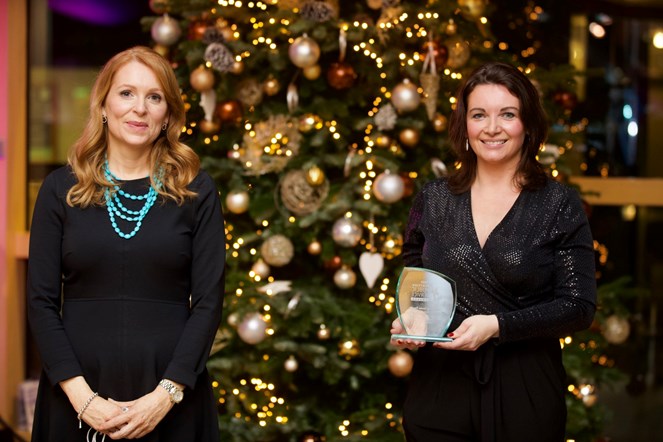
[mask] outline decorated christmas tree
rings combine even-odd
[[[456,90],[468,72],[486,60],[502,60],[519,66],[537,84],[551,121],[550,143],[541,149],[541,160],[556,179],[567,175],[562,158],[573,148],[586,123],[573,121],[573,71],[567,67],[545,68],[527,59],[539,49],[534,44],[515,53],[491,32],[492,17],[501,15],[487,0],[366,0],[359,1],[327,0],[151,0],[154,16],[143,19],[157,50],[171,61],[180,81],[188,115],[182,138],[201,155],[204,168],[217,180],[226,219],[227,265],[224,316],[209,364],[217,396],[223,440],[244,441],[403,440],[399,414],[412,361],[411,354],[389,346],[389,327],[396,315],[395,288],[403,264],[400,258],[403,231],[414,192],[424,183],[458,166],[449,151],[446,129]],[[601,433],[601,414],[588,397],[615,372],[608,360],[602,360],[602,333],[561,340],[569,350],[569,437],[587,441]],[[540,9],[531,4],[520,11],[527,26],[535,25]]]

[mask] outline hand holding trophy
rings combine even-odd
[[[400,275],[396,293],[398,317],[404,332],[391,335],[393,339],[400,339],[412,341],[437,342],[448,342],[453,340],[445,335],[453,317],[456,305],[456,286],[454,281],[443,274],[427,269],[411,267],[405,267]]]

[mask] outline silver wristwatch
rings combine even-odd
[[[159,386],[163,387],[169,394],[171,402],[177,404],[181,402],[183,398],[183,390],[180,389],[172,383],[164,379],[159,382]]]

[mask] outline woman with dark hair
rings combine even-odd
[[[205,364],[221,317],[224,287],[225,247],[224,225],[217,188],[209,175],[199,169],[198,155],[179,140],[186,117],[177,79],[167,60],[147,47],[133,47],[114,56],[101,70],[91,92],[89,120],[70,153],[68,164],[47,176],[41,187],[33,215],[30,241],[28,287],[28,316],[43,362],[32,435],[33,442],[101,441],[106,438],[167,442],[219,442],[218,415]]]
[[[461,166],[453,175],[427,183],[414,200],[404,238],[403,257],[405,266],[427,268],[445,274],[457,283],[457,308],[448,335],[454,341],[429,344],[409,339],[393,338],[393,345],[417,350],[402,421],[408,441],[563,442],[566,418],[565,394],[566,386],[559,338],[590,326],[595,311],[596,291],[593,244],[589,225],[576,191],[547,177],[536,157],[547,136],[547,120],[536,89],[522,72],[509,64],[490,62],[474,70],[459,90],[455,109],[450,119],[450,140]],[[392,323],[392,335],[404,332],[399,319]]]

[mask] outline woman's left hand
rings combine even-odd
[[[173,406],[168,393],[162,387],[158,386],[155,390],[133,401],[125,402],[120,402],[108,399],[113,403],[121,407],[124,412],[118,416],[106,422],[99,430],[108,435],[112,440],[127,439],[135,439],[140,438],[151,432],[170,410]]]
[[[474,351],[490,339],[499,336],[499,324],[496,315],[475,315],[467,318],[461,323],[459,327],[447,335],[455,340],[451,342],[442,342],[432,344],[436,347],[451,350],[461,350]]]

